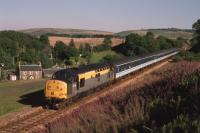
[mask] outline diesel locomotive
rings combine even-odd
[[[179,49],[172,49],[164,50],[144,55],[139,57],[135,57],[125,58],[120,60],[107,63],[97,64],[88,65],[84,66],[81,66],[77,68],[71,68],[60,70],[53,74],[52,79],[47,81],[45,87],[44,91],[46,100],[49,101],[61,101],[66,100],[75,96],[83,92],[88,91],[92,89],[100,86],[106,83],[111,82],[136,71],[143,68],[168,58],[179,53]]]

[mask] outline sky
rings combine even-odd
[[[102,30],[106,31],[117,32],[127,30],[139,29],[158,28],[178,28],[191,29],[194,22],[198,19],[200,19],[200,0],[0,0],[0,30],[17,30],[31,28],[66,28],[81,29]]]

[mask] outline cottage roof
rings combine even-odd
[[[19,67],[20,71],[42,71],[42,67],[39,65],[34,64],[30,65],[21,65],[19,66],[20,68]]]
[[[58,71],[63,69],[53,68],[49,68],[47,69],[43,69],[44,74],[53,74]]]

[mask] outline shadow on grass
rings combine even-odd
[[[44,91],[42,90],[39,91],[27,94],[20,96],[20,100],[18,102],[25,105],[31,105],[33,107],[41,106],[45,105]]]

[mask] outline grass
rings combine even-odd
[[[193,34],[194,33],[182,31],[181,30],[177,31],[163,30],[158,30],[154,29],[156,30],[138,30],[126,31],[118,33],[117,34],[121,36],[125,36],[131,33],[135,33],[143,36],[144,35],[148,32],[152,32],[155,36],[155,37],[162,36],[166,37],[170,39],[176,39],[177,37],[181,37],[187,39],[191,39]]]
[[[191,39],[193,35],[193,33],[192,32],[178,31],[163,30],[150,30],[153,34],[154,32],[155,37],[162,36],[166,37],[170,39],[176,39],[177,37],[181,37],[185,39]]]
[[[182,51],[172,59],[174,59],[174,61],[180,61],[184,60],[191,61],[200,61],[200,53],[195,53],[188,51]]]
[[[120,59],[122,56],[123,55],[119,54],[112,50],[106,50],[108,51],[96,52],[92,53],[90,58],[89,59],[89,64],[102,63],[100,62],[104,61],[104,58],[109,56],[111,60],[116,59]],[[77,64],[76,65],[75,58],[70,58],[70,59],[72,62],[72,67],[78,67],[78,65],[83,64],[87,64],[87,59],[85,58],[79,58],[79,63]]]
[[[43,95],[36,92],[42,91],[46,80],[31,80],[29,81],[9,81],[1,82],[0,85],[0,116],[4,115],[11,112],[14,112],[24,107],[33,106],[29,101],[33,101],[33,100],[37,101],[37,96],[36,99],[32,99],[34,95],[30,95],[35,93],[35,96],[39,94],[40,96]]]
[[[120,55],[115,52],[111,50],[107,50],[109,51],[97,52],[93,53],[90,59],[90,63],[97,63],[101,62],[104,57],[109,56],[115,56],[119,58],[122,56]]]

